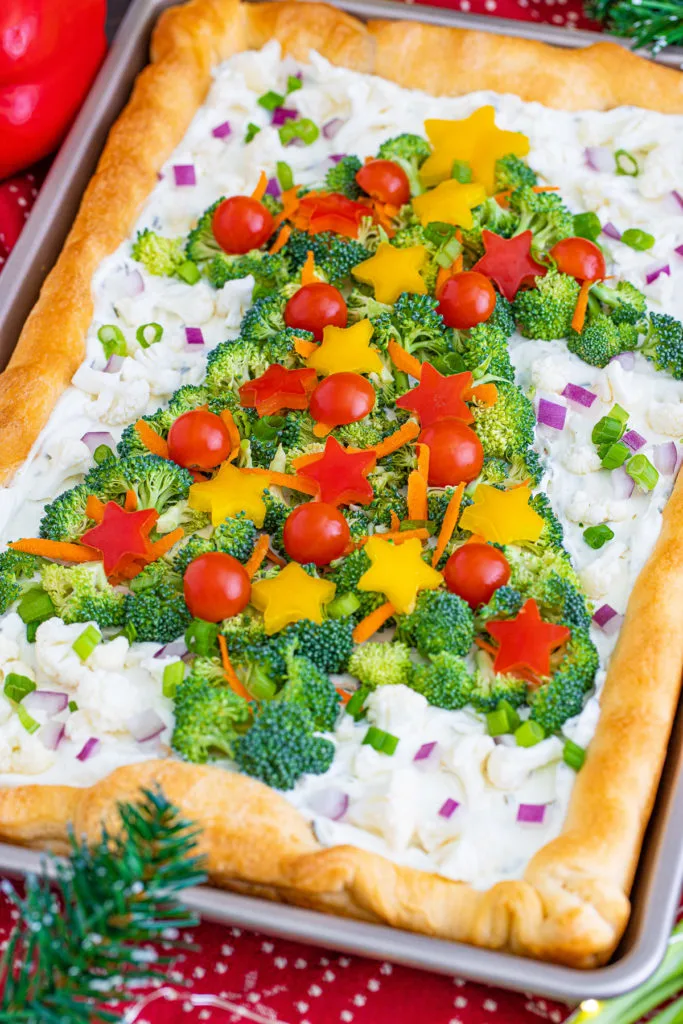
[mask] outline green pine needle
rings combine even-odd
[[[584,5],[587,15],[605,24],[608,30],[619,36],[632,39],[634,48],[649,49],[654,55],[666,47],[683,44],[683,0],[586,0]]]
[[[193,948],[178,936],[179,930],[197,925],[197,917],[177,902],[178,893],[205,880],[201,859],[194,854],[198,833],[160,793],[144,790],[140,802],[119,805],[122,833],[114,836],[103,828],[101,840],[90,849],[82,839],[70,835],[71,852],[67,860],[52,860],[54,880],[28,875],[23,899],[8,881],[1,885],[20,912],[20,919],[10,939],[0,967],[0,1024],[93,1024],[120,1021],[120,1016],[101,1005],[124,997],[126,984],[162,977],[178,952]],[[148,944],[160,940],[173,949],[173,955],[160,955]]]

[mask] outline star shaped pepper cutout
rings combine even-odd
[[[323,607],[333,599],[337,586],[329,581],[309,576],[300,565],[291,562],[274,577],[253,583],[251,593],[251,603],[263,614],[265,631],[269,635],[279,631],[289,624],[305,619],[318,623],[323,622]]]
[[[317,381],[316,371],[311,368],[288,369],[279,364],[271,364],[262,375],[243,384],[239,389],[240,403],[247,408],[256,408],[259,417],[273,415],[284,409],[302,410],[307,408],[310,395]]]
[[[151,553],[151,543],[149,533],[159,517],[156,509],[144,509],[137,511],[126,511],[115,502],[109,501],[104,505],[103,518],[99,524],[86,532],[81,539],[82,543],[102,553],[104,571],[107,576],[118,575],[135,560],[147,561]]]
[[[501,544],[505,544],[527,540],[533,542],[539,540],[545,520],[528,504],[531,494],[529,485],[523,485],[504,491],[487,484],[479,484],[472,497],[473,504],[464,509],[460,518],[460,527],[481,536],[487,541]]]
[[[217,526],[227,517],[243,511],[259,528],[263,525],[266,509],[263,499],[264,481],[261,476],[251,474],[246,470],[240,469],[225,461],[220,467],[217,474],[210,480],[191,485],[189,492],[189,504],[191,508],[210,513],[213,526]]]
[[[499,643],[493,666],[495,673],[504,673],[526,668],[530,670],[538,676],[545,677],[550,675],[550,654],[570,638],[571,632],[567,627],[544,622],[541,618],[535,600],[529,598],[515,619],[489,621],[486,627],[488,631]]]
[[[393,304],[403,292],[426,294],[428,289],[419,272],[427,260],[428,254],[425,245],[416,245],[401,249],[386,243],[380,243],[374,255],[353,268],[352,273],[359,281],[373,286],[377,301],[388,304]]]
[[[529,139],[521,133],[500,130],[495,124],[495,109],[489,105],[480,108],[467,118],[460,120],[429,119],[425,121],[425,131],[434,150],[419,170],[423,185],[430,186],[451,177],[453,165],[456,160],[469,164],[472,170],[472,180],[481,183],[490,194],[495,190],[495,162],[505,155],[512,154],[522,157],[529,153]]]
[[[318,499],[323,502],[334,505],[356,503],[366,505],[373,500],[374,494],[372,486],[367,479],[367,474],[375,467],[376,457],[374,451],[358,451],[352,452],[345,448],[333,437],[327,437],[324,451],[320,457],[297,470],[297,475],[314,481],[319,486]]]
[[[384,594],[399,614],[408,614],[414,609],[418,592],[424,589],[436,589],[443,581],[443,576],[424,561],[422,557],[422,542],[415,537],[398,545],[374,535],[365,543],[364,550],[373,565],[361,577],[358,583],[358,589],[365,591],[376,591]]]
[[[463,392],[471,387],[473,378],[470,371],[444,376],[429,363],[422,363],[422,374],[418,385],[397,399],[396,406],[416,413],[423,428],[444,417],[458,418],[467,424],[474,422],[474,418],[463,398]]]
[[[486,195],[483,186],[479,184],[463,184],[453,179],[441,183],[434,188],[413,199],[413,207],[423,226],[433,222],[449,223],[469,230],[473,224],[471,209],[485,201]]]
[[[471,269],[484,275],[494,282],[508,301],[513,301],[522,284],[532,284],[536,276],[545,276],[548,269],[535,261],[531,255],[532,231],[528,230],[509,239],[504,238],[488,230],[483,230],[482,239],[486,253]]]
[[[341,328],[330,325],[323,328],[323,341],[308,358],[308,365],[324,375],[345,371],[361,373],[382,372],[382,363],[378,353],[369,345],[373,331],[373,327],[369,319],[364,319],[348,328]]]

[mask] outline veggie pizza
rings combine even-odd
[[[677,702],[683,650],[683,511],[675,483],[683,433],[683,225],[681,76],[606,44],[569,54],[529,42],[411,24],[363,23],[325,6],[197,0],[163,15],[132,100],[115,126],[67,243],[0,382],[5,486],[0,507],[5,550],[0,556],[0,835],[13,842],[63,847],[69,824],[93,836],[120,800],[156,783],[201,824],[211,876],[218,885],[436,935],[581,966],[603,963],[614,950],[628,917],[628,894]]]

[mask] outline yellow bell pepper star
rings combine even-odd
[[[484,187],[479,184],[462,184],[453,179],[441,183],[436,187],[413,199],[413,208],[424,226],[432,222],[450,223],[470,230],[473,224],[471,209],[485,201],[486,195]]]
[[[263,525],[266,509],[263,499],[264,483],[263,478],[242,470],[225,461],[220,467],[215,477],[208,481],[192,484],[189,491],[189,506],[194,509],[209,512],[214,526],[219,525],[228,516],[243,512],[259,527]]]
[[[358,589],[365,591],[376,591],[384,593],[399,614],[408,614],[414,609],[418,592],[424,589],[436,589],[443,581],[443,575],[431,567],[422,559],[422,543],[416,537],[397,545],[374,535],[365,544],[364,550],[371,562],[371,567],[361,577],[358,583]]]
[[[352,273],[360,281],[374,287],[376,301],[392,305],[403,291],[426,295],[427,287],[419,272],[426,262],[428,254],[425,245],[416,245],[401,249],[383,242],[378,247],[374,255],[353,268]]]
[[[429,119],[425,121],[425,130],[434,150],[420,169],[421,182],[428,187],[451,177],[453,165],[456,160],[469,164],[472,171],[472,181],[482,183],[490,194],[495,191],[495,162],[505,155],[527,156],[529,149],[529,139],[521,133],[505,131],[495,127],[495,109],[489,105],[478,109],[466,119],[458,120]]]
[[[322,342],[308,358],[307,363],[323,375],[327,375],[344,371],[361,373],[381,372],[383,364],[376,350],[369,345],[373,332],[373,327],[369,319],[364,319],[348,328],[341,328],[329,325],[324,328]]]
[[[279,631],[289,624],[305,619],[318,623],[323,622],[323,607],[333,599],[337,586],[330,581],[314,578],[308,575],[299,564],[291,562],[274,577],[253,583],[251,593],[251,603],[263,614],[265,631],[269,635]]]
[[[485,541],[503,544],[525,541],[535,542],[539,539],[545,520],[529,504],[531,493],[528,484],[504,491],[486,484],[479,484],[472,497],[473,503],[462,512],[459,527],[484,537]]]

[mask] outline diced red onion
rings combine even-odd
[[[347,154],[341,154],[330,154],[329,158],[335,165],[342,161]]]
[[[231,135],[232,129],[229,121],[226,121],[213,128],[211,134],[216,138],[223,139]]]
[[[105,445],[113,450],[115,449],[116,443],[113,437],[109,432],[101,431],[88,431],[81,437],[81,441],[87,446],[91,454],[100,446]]]
[[[22,703],[30,711],[42,711],[51,717],[63,711],[67,708],[69,700],[68,695],[62,692],[42,690],[35,690],[26,695]]]
[[[517,821],[521,823],[525,823],[542,824],[544,820],[546,809],[546,805],[542,804],[530,804],[520,803],[517,813]]]
[[[680,208],[683,210],[683,194],[676,190],[672,190],[671,194],[676,201]]]
[[[108,360],[104,368],[104,373],[116,373],[120,371],[123,366],[124,360],[125,357],[115,353]]]
[[[635,486],[635,482],[631,476],[626,472],[624,466],[621,466],[611,472],[611,479],[616,499],[626,499],[631,497]]]
[[[593,616],[593,621],[602,629],[612,618],[618,614],[616,610],[608,604],[604,604],[597,609]]]
[[[308,804],[313,813],[330,819],[336,821],[342,818],[348,809],[349,803],[349,798],[347,794],[340,790],[335,788],[330,788],[314,792],[308,800]]]
[[[586,408],[590,408],[598,396],[589,390],[580,386],[568,382],[561,394],[568,399]]]
[[[542,398],[538,402],[538,422],[546,426],[559,430],[564,428],[567,412],[566,407]]]
[[[154,709],[149,708],[134,716],[126,723],[131,734],[137,742],[142,743],[157,737],[166,727],[164,722]]]
[[[181,655],[181,659],[184,663],[189,665],[193,663],[194,657],[193,653],[188,650]]]
[[[294,108],[288,108],[281,106],[275,108],[272,113],[272,126],[283,126],[287,121],[297,119],[299,116],[299,112]]]
[[[675,253],[680,256],[683,257],[683,244],[678,246],[674,249]]]
[[[186,343],[192,345],[204,345],[205,343],[202,330],[198,327],[185,327]]]
[[[424,744],[419,748],[413,759],[416,763],[417,762],[429,759],[433,753],[437,745],[436,741],[432,741]]]
[[[134,297],[142,293],[145,289],[145,284],[142,275],[138,269],[134,269],[126,275],[126,294],[130,297]]]
[[[307,144],[304,140],[298,137],[294,137],[289,140],[286,144],[287,147],[304,148]]]
[[[637,452],[646,444],[646,439],[635,430],[632,429],[626,432],[621,439],[632,451]]]
[[[268,179],[268,183],[265,192],[265,194],[269,195],[275,198],[279,198],[281,194],[281,188],[277,178],[276,177],[272,177]]]
[[[656,468],[664,475],[673,475],[675,471],[678,457],[677,445],[673,440],[655,445],[653,449],[653,461]]]
[[[669,263],[667,263],[652,268],[646,275],[646,283],[649,285],[653,283],[662,275],[670,276],[671,272]]]
[[[154,656],[154,658],[168,657],[181,657],[188,651],[184,639],[180,638],[164,645],[158,650]]]
[[[615,240],[621,240],[621,232],[617,229],[615,225],[610,222],[608,222],[602,226],[602,233],[608,237]]]
[[[90,737],[86,742],[79,753],[75,756],[79,761],[84,762],[88,760],[98,752],[101,742],[98,738]]]
[[[618,362],[625,371],[632,371],[635,366],[635,353],[631,351],[627,351],[614,356],[610,362]]]
[[[322,127],[322,133],[325,139],[330,140],[334,139],[345,123],[342,118],[336,117],[325,123]]]
[[[588,147],[584,149],[584,157],[585,165],[592,170],[600,172],[610,172],[615,170],[614,156],[611,150],[606,147]]]
[[[448,819],[452,816],[459,806],[459,802],[449,797],[442,805],[438,812],[439,816]]]
[[[173,165],[173,171],[176,186],[192,186],[196,185],[196,172],[193,164],[187,164],[185,165]]]
[[[38,737],[46,749],[53,751],[57,750],[64,737],[65,731],[65,726],[63,722],[50,721],[41,727],[38,731]]]

